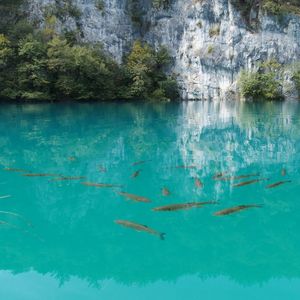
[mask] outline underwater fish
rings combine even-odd
[[[202,188],[203,186],[203,184],[200,179],[196,178],[195,179],[195,186],[198,188]]]
[[[141,169],[136,171],[131,175],[131,178],[135,178],[139,176],[141,171]]]
[[[8,211],[0,211],[0,214],[4,214],[14,216],[24,221],[28,226],[32,227],[32,223],[26,219],[22,216],[16,213]]]
[[[164,187],[162,190],[162,195],[165,196],[169,196],[171,193],[168,188]]]
[[[48,177],[53,176],[59,176],[56,174],[52,174],[42,173],[38,174],[40,173],[29,173],[25,174],[22,174],[22,176],[31,177],[45,177],[50,176]]]
[[[145,160],[143,161],[138,161],[133,163],[132,166],[135,166],[143,164],[147,162],[150,162],[152,160]]]
[[[79,180],[87,178],[83,176],[78,176],[80,177],[61,177],[50,180],[53,181],[60,181],[75,180]]]
[[[291,181],[292,180],[287,180],[285,181],[280,181],[266,186],[266,188],[272,188],[277,187],[281,185],[286,183],[290,183]]]
[[[145,197],[139,196],[137,195],[124,192],[116,192],[120,195],[124,197],[134,201],[147,203],[151,202],[151,200]]]
[[[164,233],[159,232],[145,225],[143,225],[129,221],[123,220],[116,220],[115,223],[125,227],[133,229],[137,231],[141,231],[146,232],[150,234],[158,236],[161,240],[164,240],[166,234]]]
[[[237,180],[241,179],[245,179],[251,177],[255,177],[261,175],[258,173],[254,173],[256,174],[250,174],[244,175],[234,176],[222,177],[218,178],[218,180],[225,181]]]
[[[107,188],[123,187],[121,186],[123,185],[119,185],[109,184],[101,183],[85,182],[81,182],[82,185],[94,187]]]
[[[281,175],[283,176],[287,176],[286,175],[287,172],[285,168],[284,167],[281,171]]]
[[[10,198],[12,196],[10,195],[3,195],[5,196],[0,196],[0,199]]]
[[[215,212],[214,215],[217,216],[222,216],[232,214],[238,212],[242,210],[253,208],[259,208],[263,207],[263,205],[257,204],[250,204],[248,205],[240,205],[235,207],[229,208],[219,211]]]
[[[72,161],[76,161],[78,159],[76,157],[72,156],[67,158],[69,159],[67,160]]]
[[[216,174],[213,176],[213,177],[214,180],[218,179],[226,175],[227,174],[229,173],[227,172],[221,172]]]
[[[178,204],[172,204],[164,206],[158,207],[151,209],[154,211],[172,211],[185,210],[193,208],[200,208],[204,206],[205,205],[212,204],[216,204],[219,202],[213,201],[208,201],[204,202],[194,202]]]
[[[14,168],[6,168],[3,170],[7,171],[16,172],[29,172],[27,170]]]
[[[240,187],[248,185],[262,181],[266,180],[270,180],[268,178],[264,178],[262,179],[256,179],[248,181],[237,183],[239,184],[234,184],[233,187]]]

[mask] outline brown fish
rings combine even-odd
[[[266,188],[272,188],[277,187],[281,185],[286,183],[290,183],[291,181],[292,180],[287,180],[285,181],[280,181],[266,186]]]
[[[158,236],[161,240],[164,240],[165,237],[165,233],[162,233],[155,230],[145,225],[139,224],[134,222],[123,220],[116,220],[115,223],[125,227],[133,229],[137,231],[141,231],[154,235]]]
[[[208,201],[206,202],[194,202],[178,204],[174,204],[158,207],[151,209],[154,211],[172,211],[185,210],[193,208],[200,208],[204,206],[204,205],[213,204],[217,204],[217,202],[215,201]]]
[[[14,168],[6,168],[3,170],[7,171],[16,172],[29,172],[27,170]]]
[[[214,181],[215,180],[216,180],[226,175],[227,174],[229,173],[227,172],[221,172],[216,174],[213,176]]]
[[[138,170],[134,172],[131,176],[131,178],[135,178],[139,176],[141,171],[142,170]]]
[[[134,201],[147,203],[151,202],[151,200],[145,197],[139,196],[137,195],[124,192],[116,192],[120,195],[124,197]]]
[[[256,174],[250,174],[244,175],[234,176],[222,177],[218,178],[218,180],[225,181],[237,180],[241,179],[245,179],[251,177],[255,177],[261,175],[258,173],[254,173]]]
[[[132,166],[138,166],[136,165],[146,164],[144,163],[149,162],[152,160],[146,160],[142,161],[138,161],[133,163]]]
[[[198,188],[202,188],[203,186],[203,184],[200,179],[196,178],[195,179],[195,186]]]
[[[287,173],[285,168],[284,167],[281,171],[281,175],[284,176],[286,176],[286,172]]]
[[[266,180],[270,180],[268,178],[264,178],[262,179],[256,179],[248,181],[237,183],[239,184],[234,184],[233,187],[240,187],[248,185],[262,181]]]
[[[78,159],[76,157],[72,156],[67,158],[69,159],[67,160],[72,161],[76,161]]]
[[[162,190],[162,195],[165,196],[169,196],[171,193],[168,188],[164,187]]]
[[[118,185],[110,184],[101,183],[85,182],[81,182],[82,185],[93,187],[108,188],[122,187],[122,185]]]
[[[53,181],[60,181],[75,180],[79,180],[87,178],[83,176],[78,176],[80,177],[61,177],[50,180]]]
[[[235,207],[224,209],[225,210],[218,211],[213,214],[216,216],[222,216],[232,214],[238,212],[242,210],[253,208],[260,208],[264,206],[256,204],[251,204],[249,205],[240,205]]]
[[[55,176],[59,176],[56,174],[52,174],[42,173],[38,174],[40,173],[27,173],[29,174],[24,174],[21,176],[32,177],[40,177]]]

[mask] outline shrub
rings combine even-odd
[[[171,0],[152,0],[152,6],[157,9],[158,9],[162,8],[167,9],[171,3]]]
[[[300,70],[297,70],[294,74],[293,78],[298,92],[300,98]]]
[[[242,94],[246,99],[257,100],[279,100],[283,98],[281,90],[281,85],[280,81],[276,78],[276,74],[272,72],[268,73],[249,72],[243,71],[240,76],[239,82],[239,86]]]
[[[210,54],[212,54],[214,50],[214,46],[213,45],[209,45],[207,49],[207,53]]]
[[[95,0],[95,4],[96,8],[100,11],[104,11],[105,5],[104,0]]]
[[[217,36],[220,34],[220,25],[218,24],[213,26],[209,29],[209,35],[210,37]]]

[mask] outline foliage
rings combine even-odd
[[[221,25],[217,24],[213,26],[209,29],[209,35],[210,37],[217,36],[220,34],[220,26]]]
[[[120,66],[107,56],[99,45],[82,44],[68,41],[65,37],[57,34],[47,27],[41,32],[30,33],[17,41],[11,40],[5,35],[0,35],[0,97],[12,99],[24,99],[35,100],[78,99],[82,100],[95,99],[117,99],[121,98],[130,99],[149,99],[164,100],[178,98],[176,82],[165,75],[164,69],[170,62],[170,58],[165,48],[156,51],[146,44],[136,42],[124,65]]]
[[[281,86],[281,78],[276,74],[280,74],[280,65],[276,61],[273,60],[269,61],[263,62],[257,72],[251,71],[250,72],[242,71],[238,82],[241,93],[246,99],[259,100],[279,100],[283,98]]]
[[[212,45],[208,45],[207,52],[208,54],[212,54],[214,51],[214,46]]]
[[[95,0],[95,4],[96,8],[100,11],[104,11],[105,5],[104,0]]]
[[[162,9],[167,9],[170,5],[171,4],[171,0],[152,0],[152,6],[157,9],[164,8]]]
[[[294,74],[293,78],[298,92],[300,98],[300,67],[299,70],[295,71]]]
[[[140,41],[136,41],[133,46],[131,53],[127,57],[126,67],[129,75],[132,82],[130,90],[130,94],[132,98],[164,100],[167,99],[173,99],[178,97],[177,87],[172,79],[167,77],[164,72],[164,68],[170,63],[170,57],[166,49],[162,48],[155,52],[148,44],[144,44]]]
[[[282,16],[289,13],[300,14],[300,1],[298,0],[282,1],[284,0],[262,0],[262,8],[268,13],[279,16]]]

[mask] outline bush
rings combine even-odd
[[[217,24],[213,26],[209,29],[209,36],[211,37],[218,36],[220,33],[220,26],[221,25]]]
[[[104,0],[95,0],[95,4],[96,8],[100,11],[104,11],[105,5]]]
[[[300,70],[299,70],[295,72],[293,77],[298,93],[300,98]]]
[[[171,2],[171,0],[152,0],[152,5],[155,9],[159,9],[161,8],[166,9],[170,6]]]
[[[281,87],[281,82],[276,77],[275,72],[268,72],[264,73],[256,72],[250,72],[242,71],[238,84],[242,95],[248,100],[279,100],[283,98]]]

